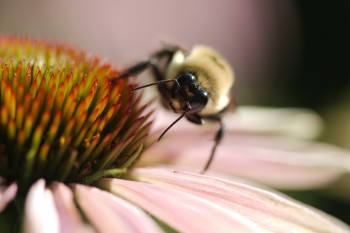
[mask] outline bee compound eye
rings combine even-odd
[[[186,90],[192,89],[193,85],[194,87],[195,81],[196,79],[194,75],[189,73],[183,73],[185,74],[181,74],[175,79],[176,81],[176,83],[174,83],[171,89],[171,94],[172,98],[179,98],[184,97],[187,95]]]
[[[189,112],[198,112],[202,110],[207,104],[209,99],[208,94],[197,82],[195,75],[188,73],[183,73],[178,76],[177,79],[178,85],[173,85],[171,94],[173,99],[177,99],[181,103],[182,111],[188,111],[188,107],[185,106],[186,102],[190,107]]]
[[[193,84],[196,80],[195,76],[193,74],[189,73],[186,73],[179,75],[177,79],[178,82],[180,86],[184,85],[188,85]]]
[[[208,102],[209,98],[207,92],[201,89],[198,89],[193,97],[191,98],[190,103],[191,107],[193,112],[198,112],[205,108]]]

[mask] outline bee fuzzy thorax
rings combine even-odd
[[[200,45],[195,47],[188,53],[185,51],[180,50],[175,53],[166,71],[166,79],[174,79],[181,73],[191,73],[195,75],[199,86],[207,92],[209,96],[209,100],[207,106],[199,113],[203,115],[211,115],[221,111],[230,103],[230,92],[234,82],[234,75],[230,64],[215,50],[206,46]]]

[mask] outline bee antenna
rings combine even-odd
[[[174,126],[178,121],[182,119],[189,110],[185,111],[187,112],[182,113],[180,117],[179,117],[171,124],[164,130],[158,139],[158,143],[161,139],[170,128],[172,128],[172,126]]]
[[[172,79],[168,80],[162,80],[148,84],[136,87],[131,90],[132,92],[136,90],[137,90],[151,86],[156,85],[163,83],[172,82],[176,82],[178,85],[179,87],[178,81],[177,83],[177,79]]]

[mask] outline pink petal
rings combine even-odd
[[[236,111],[227,113],[225,113],[223,119],[225,123],[227,131],[261,134],[273,134],[293,136],[299,138],[310,139],[318,137],[323,128],[323,121],[316,113],[308,109],[290,108],[274,108],[250,106],[239,106]],[[160,107],[157,112],[156,120],[154,126],[154,130],[163,130],[170,125],[170,124],[178,115],[165,110]],[[216,125],[210,123],[199,127],[185,120],[182,120],[173,127],[171,131],[191,131],[195,130],[211,132],[215,131]]]
[[[292,200],[290,198],[258,188],[213,177],[204,176],[192,173],[171,171],[163,169],[136,169],[132,171],[131,176],[141,182],[148,182],[156,186],[179,190],[213,202],[225,207],[230,211],[238,213],[243,217],[247,218],[256,223],[260,228],[273,232],[350,232],[350,228],[346,225],[338,220],[322,212]]]
[[[125,180],[117,179],[102,179],[99,183],[102,187],[107,188],[113,193],[124,198],[146,210],[148,212],[168,225],[181,232],[199,232],[203,233],[210,232],[265,232],[264,230],[256,226],[256,224],[236,212],[231,211],[223,206],[211,201],[206,198],[200,198],[187,192],[185,192],[160,186]]]
[[[84,224],[78,211],[76,206],[75,206],[73,194],[71,190],[66,186],[62,183],[55,183],[52,189],[54,199],[57,210],[59,216],[60,226],[60,232],[93,232],[86,224]]]
[[[333,146],[317,143],[313,143],[287,138],[272,136],[265,136],[237,134],[228,132],[223,141],[218,148],[210,169],[246,178],[275,187],[287,189],[307,189],[324,187],[337,180],[350,171],[350,153]],[[203,167],[208,158],[213,143],[210,139],[207,134],[202,134],[195,131],[191,132],[176,132],[151,147],[144,153],[138,166],[145,166],[164,163],[171,164],[177,164],[195,167],[200,171]]]
[[[349,172],[350,164],[350,156],[339,149],[335,148],[327,152],[325,148],[315,148],[316,144],[312,145],[311,144],[301,149],[285,149],[262,147],[251,147],[248,145],[236,146],[224,145],[221,149],[220,157],[213,162],[212,169],[232,174],[282,189],[308,189],[325,187],[338,180]]]
[[[286,135],[306,139],[312,139],[319,136],[323,128],[323,121],[316,113],[308,109],[290,108],[274,108],[251,106],[241,106],[233,113],[224,115],[224,118],[227,129],[230,131],[261,134],[273,134]]]
[[[0,184],[0,211],[1,212],[5,209],[9,202],[13,200],[15,198],[18,188],[17,184],[16,183],[12,183],[12,184],[8,186],[2,186],[4,185]]]
[[[24,218],[23,231],[30,233],[51,233],[60,232],[59,220],[52,193],[50,190],[45,188],[45,181],[42,179],[33,184],[28,193],[25,203]]]
[[[75,185],[75,189],[77,196],[77,200],[86,217],[88,218],[91,224],[95,227],[98,232],[126,232],[130,233],[135,232],[153,232],[151,233],[163,232],[150,216],[149,216],[139,208],[122,199],[102,190],[95,188],[82,185]]]

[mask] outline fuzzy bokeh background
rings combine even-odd
[[[207,44],[219,50],[233,64],[237,77],[237,85],[236,92],[240,103],[252,102],[267,94],[269,87],[269,81],[274,80],[285,86],[284,78],[293,76],[300,51],[300,43],[296,5],[291,1],[284,1],[266,0],[262,1],[248,0],[222,0],[219,5],[216,1],[208,0],[202,1],[198,0],[189,2],[185,0],[171,1],[152,0],[147,2],[141,1],[102,0],[98,2],[80,0],[68,1],[47,1],[39,0],[21,1],[15,0],[0,3],[0,32],[42,37],[58,41],[64,41],[92,51],[114,61],[121,67],[128,65],[146,57],[155,50],[160,48],[162,42],[179,44],[190,49],[194,44]],[[284,92],[281,86],[277,92]]]
[[[30,36],[68,43],[93,52],[115,63],[117,67],[125,67],[145,58],[152,52],[160,47],[162,42],[179,44],[189,48],[196,44],[206,44],[215,48],[225,56],[234,67],[237,79],[234,89],[237,100],[241,105],[250,104],[258,105],[306,107],[316,110],[325,120],[326,129],[320,139],[345,147],[350,148],[350,75],[348,67],[350,50],[350,1],[342,0],[336,1],[331,4],[327,1],[281,0],[191,0],[164,1],[160,0],[138,1],[109,0],[91,1],[82,0],[62,1],[26,0],[0,1],[0,33]],[[339,209],[340,203],[335,212],[347,211]]]

